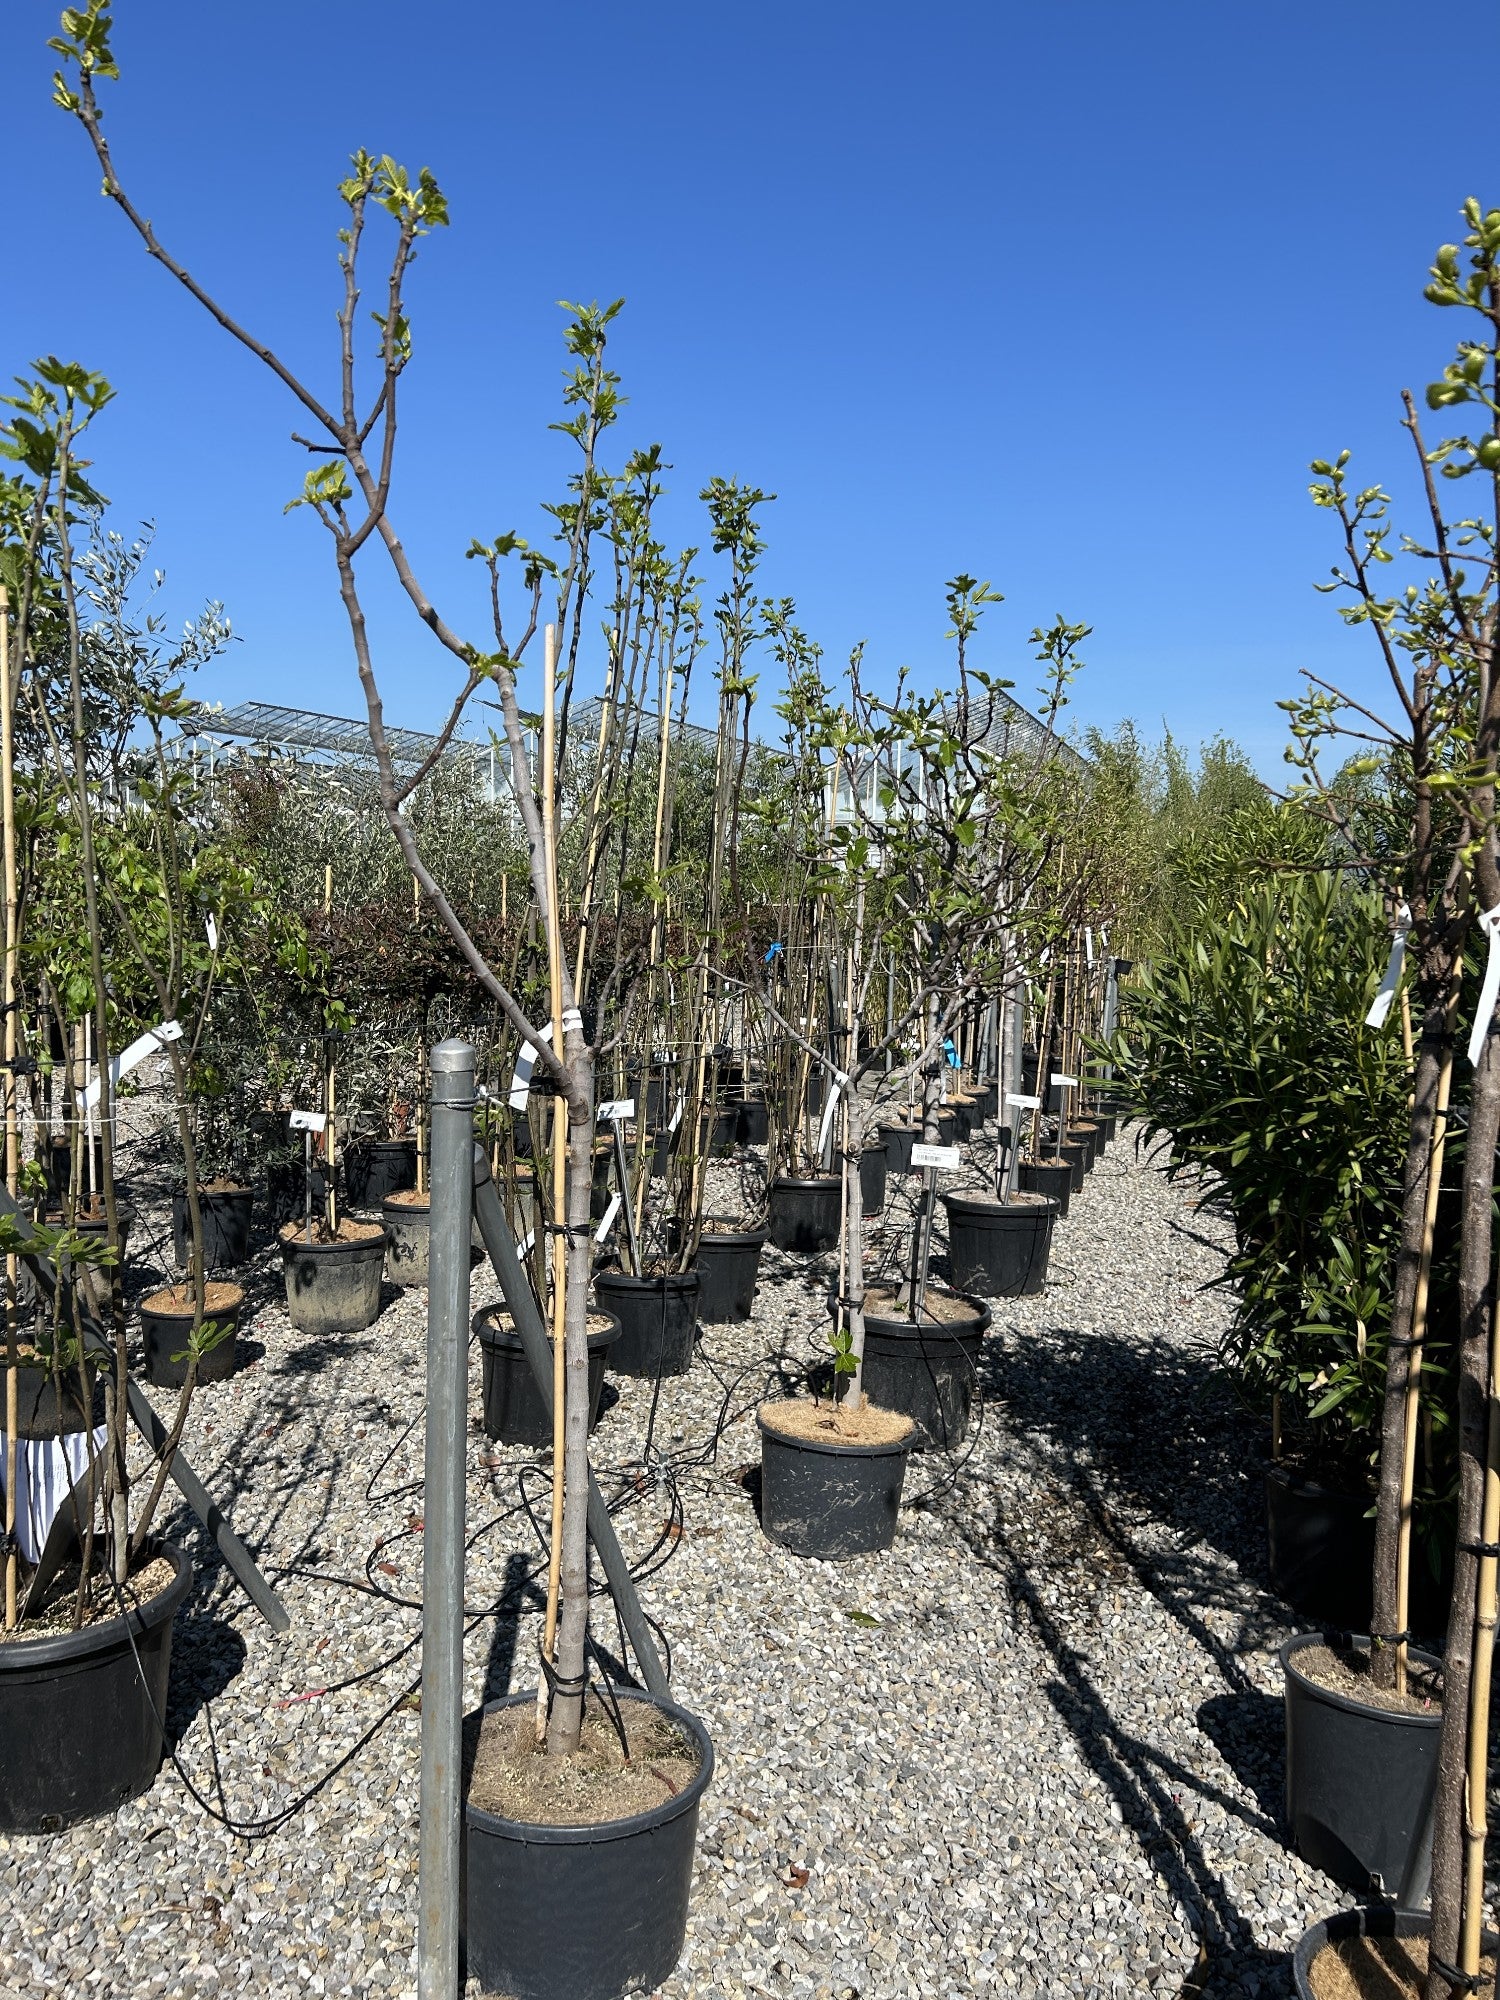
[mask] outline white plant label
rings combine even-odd
[[[531,1251],[535,1242],[535,1231],[529,1232],[522,1242],[516,1246],[518,1258],[524,1259]]]
[[[1039,1096],[1007,1093],[1005,1102],[1019,1109],[1033,1110],[1040,1108],[1041,1100]]]
[[[326,1130],[326,1114],[318,1111],[293,1109],[289,1114],[289,1128],[295,1130],[322,1133]]]
[[[1092,968],[1095,963],[1095,952],[1093,931],[1091,927],[1086,927],[1085,937],[1088,967]]]
[[[957,1171],[962,1165],[961,1149],[958,1145],[946,1146],[915,1143],[911,1149],[911,1162],[914,1167],[934,1169],[940,1171]]]
[[[1495,1012],[1496,1001],[1500,994],[1500,904],[1481,915],[1479,921],[1488,939],[1488,954],[1476,1016],[1469,1042],[1468,1054],[1471,1065],[1477,1064]]]
[[[215,918],[212,913],[208,913],[205,918],[205,930],[210,952],[216,954],[219,947],[218,930]]]
[[[601,1246],[610,1232],[620,1212],[621,1206],[621,1195],[617,1189],[611,1196],[595,1236],[594,1241],[596,1247]]]
[[[527,1105],[531,1081],[538,1054],[537,1045],[527,1041],[519,1053],[509,1092],[509,1101],[511,1110],[525,1112]],[[548,1024],[539,1031],[541,1041],[550,1041],[552,1027]]]
[[[1365,1018],[1365,1025],[1377,1029],[1382,1028],[1388,1016],[1402,976],[1411,916],[1409,907],[1403,902],[1400,906],[1387,963],[1382,979]]]
[[[1078,1076],[1061,1073],[1052,1073],[1050,1079],[1051,1086],[1066,1088],[1076,1087],[1078,1083]]]
[[[676,1107],[667,1129],[669,1135],[675,1134],[681,1122],[685,1109],[685,1099],[679,1099]]]
[[[600,1106],[598,1117],[601,1122],[612,1122],[635,1119],[636,1114],[636,1102],[633,1098],[607,1101]]]
[[[164,1023],[140,1036],[123,1051],[109,1060],[111,1088],[149,1056],[182,1037],[183,1029],[174,1019]],[[85,1112],[92,1112],[99,1104],[102,1078],[96,1076],[82,1091],[81,1100]]]
[[[835,1080],[828,1093],[821,1123],[818,1150],[820,1154],[825,1150],[843,1085],[848,1079],[834,1071]]]

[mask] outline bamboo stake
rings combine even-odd
[[[1438,1082],[1428,1174],[1422,1244],[1413,1307],[1409,1368],[1405,1391],[1400,1514],[1398,1528],[1396,1614],[1397,1632],[1405,1634],[1409,1613],[1412,1534],[1420,1378],[1437,1214],[1445,1152],[1453,1062],[1453,1036],[1461,992],[1463,965],[1461,953],[1455,958],[1445,1019],[1445,1041]],[[1408,1654],[1407,1639],[1400,1637],[1395,1642],[1395,1684],[1397,1693],[1406,1693]]]
[[[5,587],[0,584],[0,812],[3,816],[4,969],[3,979],[5,1068],[4,1073],[5,1180],[12,1201],[18,1196],[19,1160],[15,1065],[18,1049],[18,1010],[16,984],[17,920],[18,916],[14,796],[13,715],[9,605]],[[5,1628],[13,1631],[18,1621],[18,1555],[15,1538],[19,1468],[19,1437],[17,1324],[17,1258],[10,1252],[5,1261],[6,1398],[5,1403],[6,1493]]]
[[[1490,1701],[1500,1579],[1500,1567],[1494,1551],[1500,1539],[1500,1392],[1500,1273],[1497,1269],[1496,1298],[1492,1313],[1488,1393],[1488,1420],[1476,1612],[1469,1700],[1464,1838],[1464,1881],[1459,1970],[1476,1976],[1480,1967],[1484,1889],[1484,1861],[1488,1829],[1487,1806]]]
[[[337,1237],[339,1221],[335,1176],[336,1162],[336,1133],[335,1072],[332,1042],[325,1040],[325,1061],[324,1086],[326,1187],[325,1192],[325,1216],[331,1239]],[[324,919],[330,919],[333,891],[333,871],[331,862],[325,864]]]
[[[556,782],[556,711],[557,627],[549,623],[544,630],[542,785],[541,806],[552,1039],[553,1050],[561,1054],[565,1040],[562,1021],[562,937],[558,914],[555,804]],[[543,1647],[544,1660],[555,1661],[561,1577],[565,1440],[565,1341],[566,1259],[562,1247],[564,1239],[554,1233],[552,1242],[553,1448],[550,1549]],[[555,1230],[566,1214],[567,1104],[560,1092],[553,1092],[552,1215]],[[539,1745],[546,1737],[549,1684],[544,1673],[538,1687],[536,1726]]]

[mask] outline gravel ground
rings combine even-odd
[[[667,1996],[1074,1994],[1289,1994],[1288,1950],[1306,1924],[1346,1899],[1289,1852],[1278,1824],[1281,1769],[1278,1643],[1291,1627],[1260,1584],[1265,1545],[1251,1430],[1214,1374],[1223,1232],[1123,1137],[1099,1164],[1057,1234],[1046,1295],[998,1304],[983,1363],[983,1426],[964,1462],[914,1458],[895,1549],[838,1566],[795,1559],[761,1536],[746,1473],[759,1462],[752,1407],[769,1384],[798,1382],[823,1345],[829,1263],[766,1252],[754,1321],[706,1331],[691,1375],[661,1386],[622,1381],[596,1435],[595,1457],[632,1558],[650,1568],[641,1596],[671,1642],[674,1690],[712,1729],[719,1765],[703,1809],[688,1948]],[[293,1630],[277,1640],[211,1556],[190,1516],[170,1524],[201,1567],[178,1627],[170,1720],[182,1765],[203,1799],[257,1836],[243,1839],[210,1817],[169,1763],[152,1792],[114,1818],[47,1839],[0,1839],[0,1993],[6,1995],[407,1994],[415,1991],[419,1626],[424,1292],[396,1293],[367,1333],[311,1342],[289,1327],[273,1261],[254,1266],[241,1372],[196,1400],[187,1452],[285,1597]],[[469,1698],[531,1685],[539,1549],[522,1497],[546,1511],[546,1475],[532,1454],[490,1446],[475,1423],[469,1438]],[[477,1267],[475,1305],[496,1295]]]

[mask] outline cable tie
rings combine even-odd
[[[1431,1950],[1429,1945],[1428,1962],[1430,1969],[1436,1972],[1456,1990],[1467,1993],[1479,1990],[1486,1982],[1485,1976],[1479,1973],[1469,1974],[1451,1965]]]
[[[1369,1635],[1373,1644],[1390,1645],[1409,1644],[1413,1638],[1413,1634],[1409,1629],[1389,1633],[1379,1632],[1373,1632]]]
[[[1460,1548],[1477,1556],[1500,1559],[1500,1541],[1490,1541],[1477,1540],[1458,1543]]]

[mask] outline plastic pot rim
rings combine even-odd
[[[704,1242],[709,1240],[727,1249],[747,1249],[753,1247],[763,1248],[769,1240],[769,1230],[765,1226],[748,1230],[715,1230],[706,1228],[700,1231],[700,1252]]]
[[[839,1176],[802,1176],[778,1175],[769,1184],[768,1192],[773,1193],[779,1189],[799,1191],[812,1190],[823,1192],[838,1192],[843,1184]]]
[[[480,1308],[473,1316],[470,1329],[484,1347],[509,1353],[524,1351],[525,1342],[513,1323],[509,1330],[489,1324],[491,1314],[507,1310],[502,1306],[493,1304]],[[589,1353],[608,1348],[621,1334],[621,1324],[617,1317],[596,1306],[591,1306],[590,1313],[600,1313],[610,1321],[609,1327],[587,1334]]]
[[[907,1435],[900,1440],[879,1444],[863,1444],[856,1442],[838,1442],[810,1439],[785,1433],[768,1424],[757,1410],[757,1423],[763,1437],[769,1436],[775,1442],[795,1449],[834,1457],[855,1458],[874,1458],[909,1454],[918,1428],[911,1422]]]
[[[1008,1217],[1020,1214],[1028,1214],[1038,1217],[1049,1214],[1055,1217],[1060,1207],[1057,1197],[1041,1194],[1032,1200],[1024,1201],[1002,1202],[953,1194],[942,1194],[940,1198],[946,1209],[966,1211],[970,1215],[1003,1215]]]
[[[176,1577],[157,1595],[123,1613],[89,1624],[77,1631],[9,1642],[0,1647],[0,1685],[6,1677],[52,1667],[60,1668],[128,1644],[127,1617],[138,1639],[170,1623],[193,1585],[193,1565],[185,1552],[174,1544],[157,1539],[147,1543],[146,1562],[162,1555],[176,1565]]]
[[[644,1292],[698,1289],[701,1285],[701,1273],[696,1266],[688,1272],[660,1274],[649,1277],[636,1276],[614,1268],[606,1268],[595,1272],[593,1280],[596,1291],[600,1283]]]
[[[1329,1634],[1323,1631],[1302,1632],[1285,1641],[1278,1650],[1278,1658],[1287,1679],[1305,1693],[1341,1711],[1383,1724],[1409,1727],[1428,1732],[1441,1727],[1444,1711],[1440,1705],[1428,1715],[1391,1709],[1377,1704],[1361,1702],[1324,1686],[1295,1665],[1295,1652],[1313,1645],[1327,1645]],[[1408,1646],[1408,1660],[1414,1659],[1425,1667],[1442,1671],[1443,1659],[1416,1647]],[[1363,1635],[1350,1635],[1354,1649],[1368,1648],[1370,1641]]]
[[[960,1300],[972,1308],[972,1317],[964,1320],[913,1322],[906,1318],[872,1311],[866,1306],[862,1312],[866,1328],[877,1327],[882,1337],[940,1345],[949,1342],[959,1345],[986,1334],[994,1321],[992,1306],[977,1295],[963,1292],[947,1292],[944,1296]],[[840,1311],[838,1298],[830,1294],[826,1302],[831,1315]]]
[[[1337,1911],[1314,1922],[1305,1929],[1293,1950],[1292,1965],[1295,1991],[1299,1996],[1311,1993],[1311,1964],[1322,1947],[1364,1935],[1398,1938],[1428,1935],[1432,1922],[1430,1910],[1405,1910],[1381,1903],[1365,1904]],[[1500,1950],[1500,1935],[1484,1927],[1481,1933],[1481,1954],[1494,1957]]]
[[[695,1714],[670,1700],[636,1690],[617,1688],[613,1691],[618,1701],[639,1703],[671,1719],[691,1738],[700,1753],[699,1771],[680,1792],[638,1814],[621,1819],[562,1826],[538,1822],[514,1820],[473,1805],[465,1798],[463,1807],[466,1824],[491,1836],[542,1846],[593,1846],[650,1832],[672,1823],[697,1806],[716,1768],[714,1746],[707,1728]],[[535,1692],[509,1695],[481,1706],[480,1715],[535,1705]]]
[[[307,1241],[304,1222],[286,1224],[278,1233],[278,1246],[284,1254],[293,1253],[300,1256],[325,1257],[352,1256],[359,1253],[373,1254],[377,1247],[384,1253],[389,1238],[383,1225],[364,1225],[376,1227],[378,1234],[347,1241]],[[287,1230],[294,1232],[288,1237]]]
[[[196,1308],[191,1304],[180,1308],[155,1306],[150,1301],[164,1291],[176,1290],[176,1286],[168,1285],[142,1299],[139,1308],[141,1316],[162,1320],[178,1320],[191,1324]],[[240,1294],[238,1301],[233,1305],[214,1312],[205,1310],[205,1319],[219,1323],[232,1314],[236,1315],[243,1310],[246,1295],[244,1287],[227,1280],[211,1279],[211,1283],[228,1285]]]

